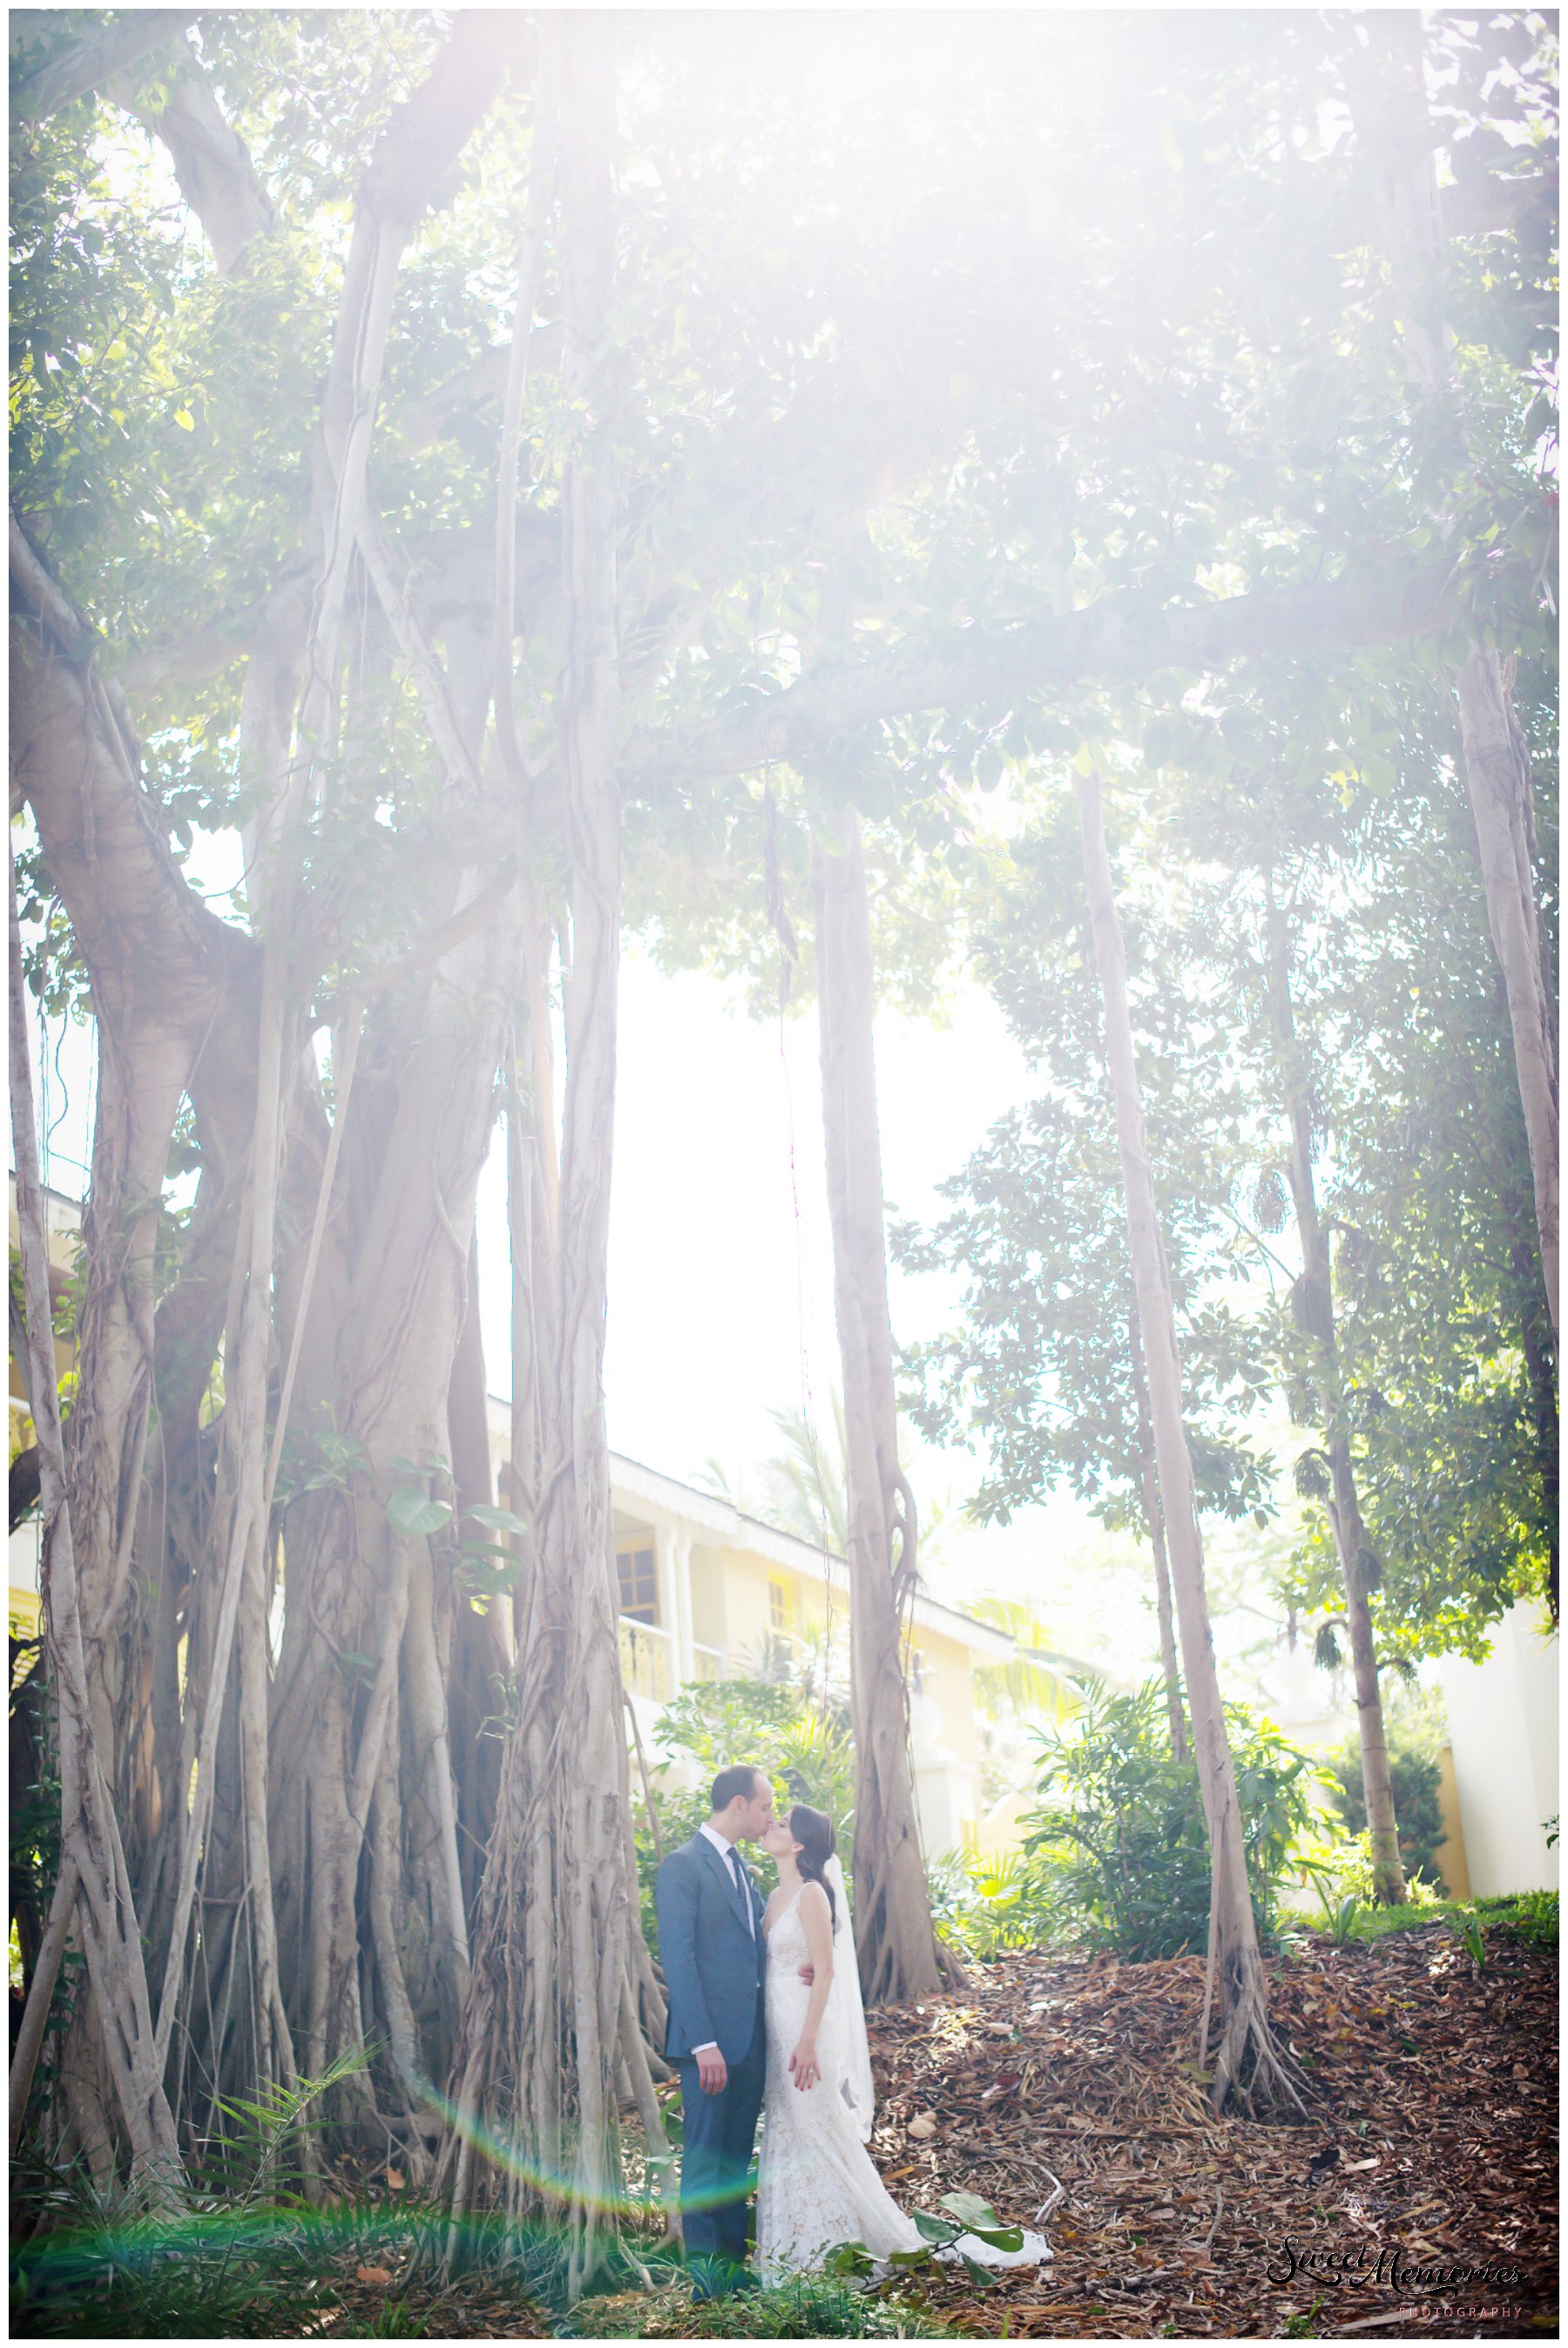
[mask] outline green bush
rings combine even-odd
[[[1392,1746],[1389,1756],[1401,1859],[1408,1875],[1419,1871],[1430,1884],[1443,1882],[1435,1852],[1444,1835],[1440,1797],[1440,1770],[1437,1761],[1417,1750]],[[1354,1838],[1367,1832],[1368,1821],[1358,1744],[1353,1739],[1328,1758],[1327,1766],[1336,1782],[1335,1800],[1348,1836]]]
[[[1040,1807],[1026,1815],[1026,1856],[1035,1865],[1041,1930],[1141,1961],[1206,1946],[1211,1869],[1196,1766],[1171,1756],[1163,1684],[1153,1680],[1129,1694],[1084,1684],[1082,1713],[1070,1729],[1040,1734]],[[1225,1707],[1249,1874],[1260,1933],[1272,1930],[1281,1878],[1293,1845],[1309,1827],[1327,1780],[1308,1756],[1289,1746],[1270,1722],[1255,1720],[1245,1706]]]
[[[771,1777],[777,1806],[804,1802],[825,1811],[835,1823],[846,1881],[852,1876],[849,1829],[854,1795],[854,1758],[845,1707],[833,1699],[815,1699],[797,1684],[780,1678],[698,1683],[683,1687],[660,1720],[654,1737],[661,1752],[647,1756],[655,1774],[663,1762],[681,1759],[699,1764],[699,1783],[688,1789],[661,1785],[654,1774],[652,1820],[640,1801],[636,1837],[643,1929],[651,1948],[658,1953],[653,1885],[660,1858],[692,1837],[708,1815],[712,1779],[725,1766],[748,1761]]]
[[[1020,1851],[993,1856],[968,1843],[959,1849],[947,1851],[929,1863],[927,1872],[933,1921],[941,1938],[969,1959],[985,1962],[1005,1949],[1038,1946],[1049,1930],[1039,1864]]]

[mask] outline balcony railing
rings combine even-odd
[[[661,1705],[671,1701],[680,1674],[674,1643],[668,1631],[622,1615],[619,1620],[620,1653],[623,1684],[631,1693]],[[728,1661],[725,1650],[693,1643],[691,1680],[698,1684],[722,1681],[727,1675]]]
[[[669,1702],[673,1693],[673,1658],[670,1634],[661,1629],[621,1616],[619,1624],[620,1663],[623,1684],[629,1691],[661,1705]]]

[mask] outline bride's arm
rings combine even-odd
[[[803,2031],[788,2065],[797,2088],[805,2089],[815,2085],[821,2075],[816,2049],[817,2033],[832,1986],[834,1965],[832,1918],[827,1895],[821,1885],[809,1880],[801,1893],[800,1912],[814,1974],[810,2000]]]

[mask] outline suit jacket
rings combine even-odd
[[[748,1931],[743,1905],[727,1865],[702,1832],[665,1858],[655,1882],[661,1959],[668,1996],[667,2056],[689,2056],[700,2045],[715,2042],[728,2065],[741,2062],[762,2026],[766,1947],[762,1930],[763,1899],[743,1863],[742,1869],[754,1929]]]

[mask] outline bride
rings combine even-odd
[[[776,1862],[779,1881],[766,1906],[766,2068],[757,2201],[757,2259],[764,2284],[776,2284],[791,2273],[820,2268],[828,2250],[845,2241],[860,2241],[876,2260],[924,2246],[923,2235],[885,2190],[866,2147],[873,2116],[872,2075],[845,1892],[831,1821],[823,1812],[798,1804],[762,1836],[762,1847]],[[992,2267],[1036,2264],[1051,2257],[1042,2236],[1026,2233],[1021,2250],[1005,2253],[967,2234],[954,2249]]]

